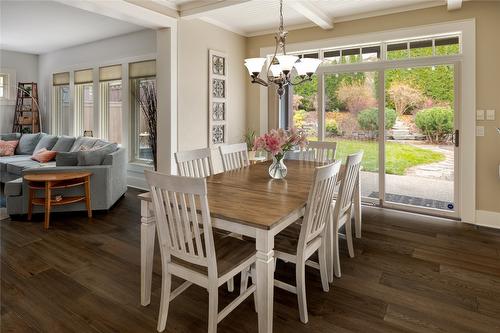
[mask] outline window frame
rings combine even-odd
[[[130,102],[130,119],[133,120],[130,124],[130,134],[129,139],[131,150],[131,154],[130,163],[145,165],[150,166],[153,164],[153,159],[140,158],[140,135],[139,131],[140,123],[140,115],[142,111],[139,103],[135,97],[140,93],[140,80],[154,80],[156,87],[157,83],[157,78],[155,74],[150,76],[138,77],[129,78]]]

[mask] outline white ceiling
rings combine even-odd
[[[86,11],[52,1],[10,1],[0,0],[0,45],[1,49],[37,54],[41,54],[68,47],[124,34],[144,29],[144,27]]]
[[[279,22],[279,0],[243,0],[239,1],[217,0],[153,0],[159,3],[168,4],[180,10],[182,18],[184,8],[198,7],[202,8],[209,3],[225,2],[228,4],[216,9],[205,11],[186,18],[196,17],[246,36],[252,36],[275,31]],[[446,4],[446,0],[437,0],[433,1],[427,0],[285,0],[283,5],[285,26],[288,30],[316,25],[311,20],[307,18],[302,9],[295,4],[301,3],[332,23],[358,18],[378,15]]]

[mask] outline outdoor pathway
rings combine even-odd
[[[413,176],[443,180],[452,181],[454,180],[454,145],[442,145],[420,144],[416,144],[412,143],[412,145],[421,148],[427,149],[444,154],[445,160],[440,162],[429,164],[419,165],[408,169],[405,176]]]

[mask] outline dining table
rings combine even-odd
[[[274,252],[274,237],[281,231],[289,226],[303,216],[313,178],[315,168],[324,164],[310,161],[288,160],[284,162],[289,170],[285,179],[271,179],[268,172],[271,161],[253,164],[243,168],[212,175],[206,178],[208,203],[213,227],[255,239],[256,253],[256,275],[258,314],[258,332],[263,333],[273,332]],[[138,195],[141,202],[141,303],[144,307],[150,303],[155,236],[155,218],[149,191]],[[358,177],[355,188],[354,205],[355,233],[357,238],[361,237],[361,191]],[[341,182],[346,166],[342,166],[339,178]]]

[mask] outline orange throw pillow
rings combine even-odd
[[[0,140],[0,157],[9,156],[13,156],[14,154],[15,149],[19,141],[20,140],[16,140],[8,141]]]
[[[35,152],[31,158],[33,160],[37,161],[41,163],[46,163],[53,160],[55,157],[57,153],[56,151],[50,151],[45,148],[43,148]]]

